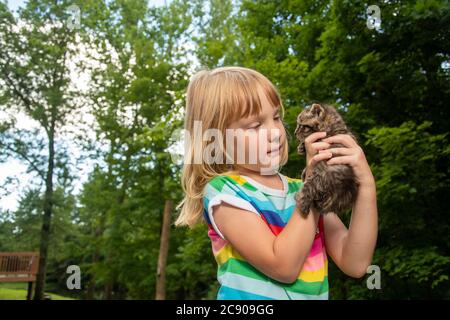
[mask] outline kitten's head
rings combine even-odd
[[[327,132],[327,136],[330,136],[340,132],[344,132],[347,129],[342,118],[336,109],[332,106],[315,103],[310,106],[305,108],[297,117],[297,126],[294,133],[300,143],[299,142],[298,150],[299,154],[306,154],[306,151],[304,143],[305,139],[310,135],[315,132],[323,131]]]

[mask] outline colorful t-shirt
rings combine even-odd
[[[291,216],[296,205],[294,196],[303,186],[302,180],[290,178],[279,173],[280,178],[283,182],[283,190],[270,188],[244,175],[222,175],[214,177],[205,186],[203,199],[204,211],[203,215],[208,225],[208,236],[211,241],[213,254],[218,265],[217,276],[220,286],[216,299],[233,299],[240,300],[251,299],[255,300],[268,299],[284,300],[289,299],[297,300],[312,299],[328,299],[328,263],[326,251],[322,216],[320,217],[316,234],[311,250],[295,282],[287,284],[271,278],[255,268],[242,257],[223,236],[214,221],[213,208],[223,202],[254,213],[261,217],[273,233],[277,235],[281,232]]]

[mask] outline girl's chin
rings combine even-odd
[[[279,155],[273,155],[275,156],[268,157],[266,162],[262,163],[259,164],[260,169],[270,170],[272,168],[277,168],[279,167],[280,159]]]

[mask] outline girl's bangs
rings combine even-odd
[[[243,79],[239,78],[231,87],[231,101],[227,111],[227,119],[229,119],[228,124],[238,120],[252,116],[258,116],[262,110],[262,107],[258,92],[262,90],[273,108],[281,107],[281,102],[278,94],[275,88],[269,83],[263,79],[256,79],[252,78],[248,79]],[[241,112],[237,112],[238,109]]]

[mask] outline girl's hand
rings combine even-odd
[[[346,134],[338,134],[321,140],[330,144],[335,143],[340,143],[346,147],[331,148],[324,150],[320,150],[318,154],[328,154],[330,153],[334,156],[326,162],[330,165],[337,164],[346,164],[352,166],[357,179],[360,185],[364,185],[373,186],[375,183],[371,170],[364,153],[362,149],[350,135]]]
[[[327,149],[332,145],[328,142],[324,142],[322,138],[327,137],[326,136],[326,132],[315,132],[307,137],[305,140],[306,158],[306,166],[302,174],[302,180],[305,181],[309,175],[313,167],[320,161],[329,159],[333,156],[331,152],[323,152],[319,153],[319,151]],[[322,139],[322,141],[316,141]]]

